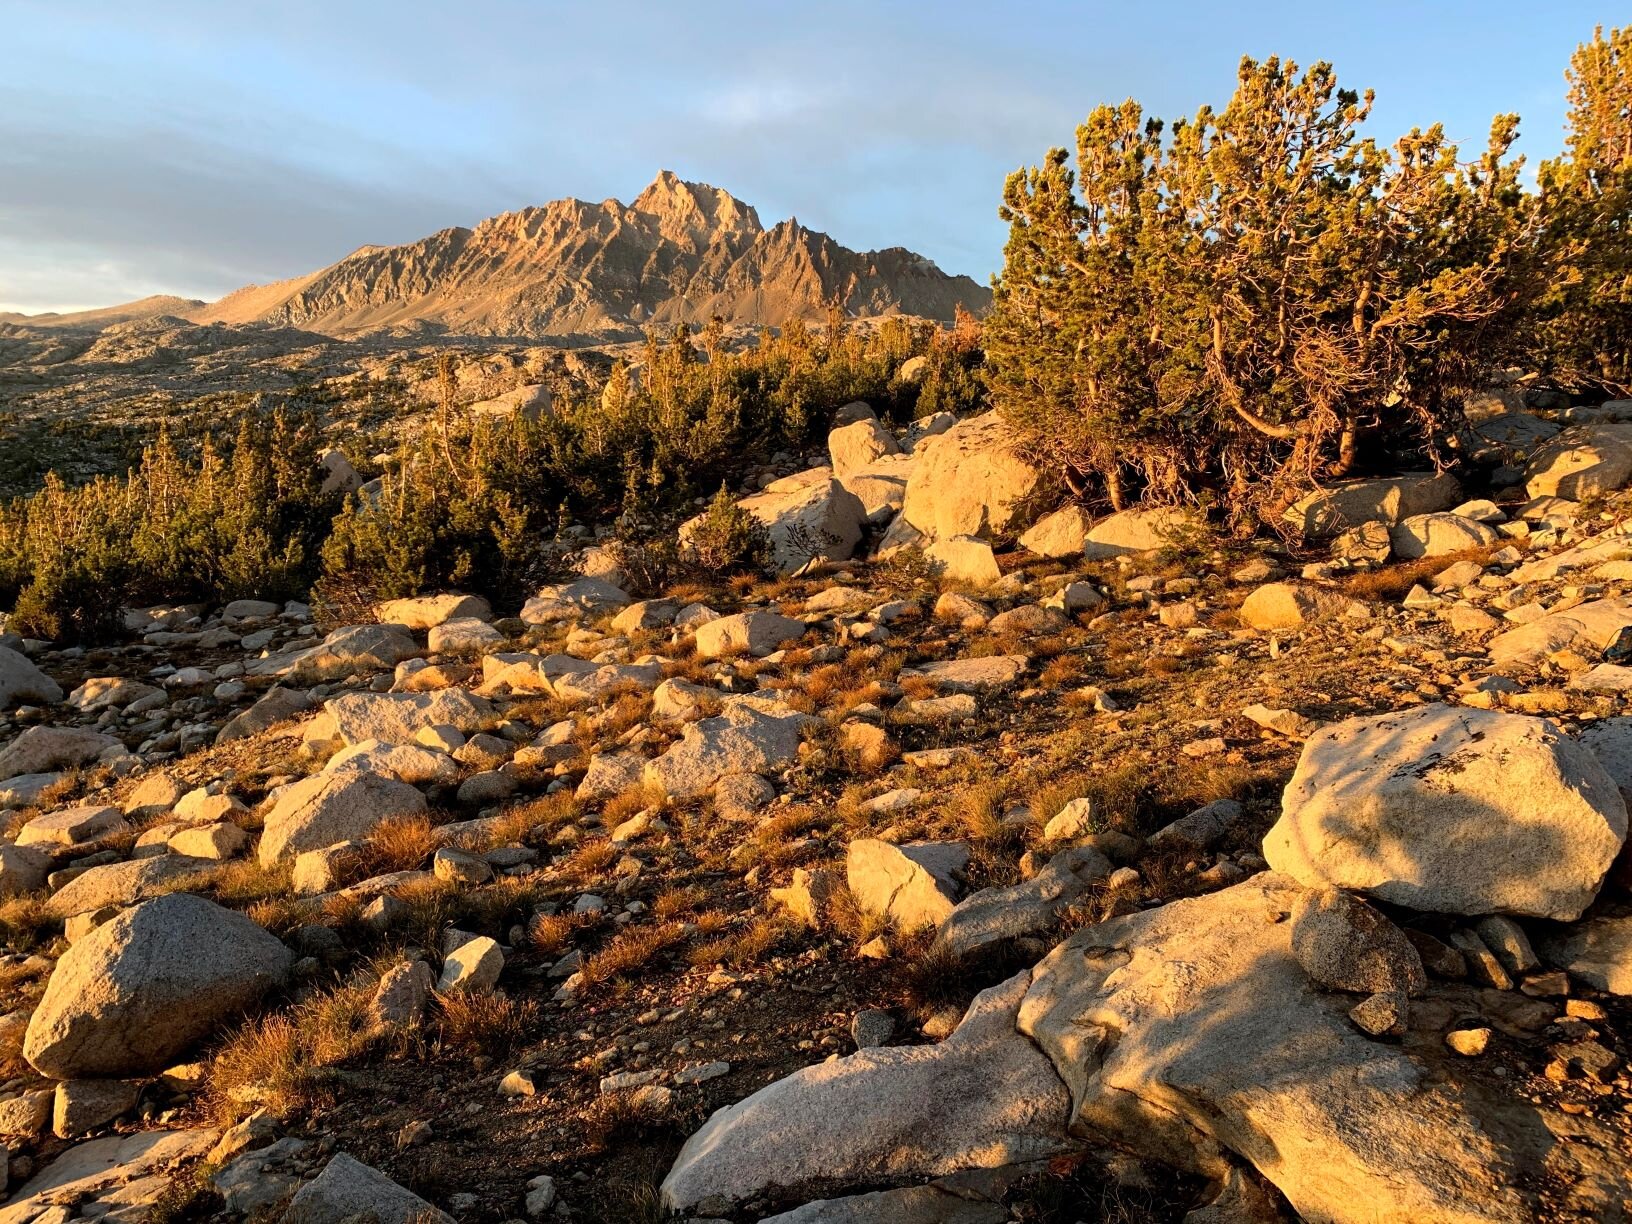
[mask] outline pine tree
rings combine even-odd
[[[1074,175],[1063,150],[1053,150],[1041,167],[1009,177],[1002,214],[1011,231],[985,332],[992,399],[1040,457],[1060,468],[1077,493],[1121,507],[1135,498],[1219,500],[1239,524],[1278,521],[1285,506],[1314,481],[1354,472],[1367,447],[1412,448],[1429,456],[1458,422],[1459,398],[1494,352],[1500,324],[1521,301],[1524,230],[1515,165],[1506,159],[1517,119],[1499,116],[1484,160],[1464,167],[1438,127],[1409,133],[1389,149],[1359,135],[1372,99],[1339,87],[1329,64],[1307,69],[1274,58],[1242,61],[1235,95],[1221,112],[1205,106],[1162,138],[1163,126],[1131,102],[1097,108],[1078,132]]]
[[[1548,288],[1535,312],[1527,339],[1549,373],[1579,387],[1621,393],[1632,390],[1632,25],[1605,33],[1599,27],[1591,42],[1578,46],[1567,72],[1569,106],[1565,155],[1542,165],[1538,181]]]

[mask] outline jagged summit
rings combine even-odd
[[[949,320],[958,306],[983,309],[989,292],[968,277],[946,275],[932,261],[901,248],[859,253],[791,219],[765,229],[755,209],[719,187],[684,180],[665,169],[628,205],[611,198],[598,204],[571,198],[500,214],[470,227],[452,227],[402,246],[362,246],[326,269],[266,286],[246,286],[211,304],[165,310],[197,322],[265,322],[333,335],[353,335],[400,327],[430,327],[456,334],[541,338],[629,336],[650,324],[701,323],[716,314],[733,324],[780,326],[795,318],[818,319],[835,300],[853,317],[898,313]],[[60,316],[54,323],[70,324],[77,316]]]

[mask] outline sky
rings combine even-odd
[[[108,305],[160,292],[202,298],[315,270],[366,244],[393,244],[557,197],[632,199],[662,168],[727,189],[771,223],[790,215],[858,250],[903,245],[983,281],[1000,268],[1004,228],[995,215],[1005,175],[1072,141],[1075,127],[1095,104],[1133,98],[1168,119],[1227,99],[1242,54],[1333,61],[1342,84],[1378,93],[1369,132],[1384,140],[1437,120],[1473,154],[1498,111],[1522,114],[1520,150],[1534,163],[1562,145],[1564,69],[1575,45],[1621,16],[1617,5],[1560,0],[1425,0],[1106,3],[1057,0],[824,0],[817,4],[393,0],[0,0],[0,311],[42,312]]]

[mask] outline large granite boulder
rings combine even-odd
[[[1617,639],[1623,629],[1632,625],[1632,601],[1620,598],[1605,598],[1585,602],[1502,633],[1488,642],[1487,647],[1492,664],[1500,670],[1521,671],[1535,666],[1554,653],[1567,649],[1588,657],[1603,651]]]
[[[1548,932],[1540,941],[1539,949],[1549,963],[1568,972],[1592,988],[1623,996],[1632,995],[1632,916],[1595,916],[1574,925]]]
[[[940,927],[952,915],[961,884],[960,877],[970,858],[968,846],[958,842],[924,842],[899,845],[873,838],[862,838],[849,843],[846,860],[847,885],[855,903],[862,911],[883,918],[900,931],[908,933]]]
[[[621,587],[602,577],[584,577],[568,583],[544,586],[524,604],[519,618],[529,625],[542,625],[568,620],[581,620],[615,612],[633,602]]]
[[[365,838],[386,820],[423,814],[427,809],[425,797],[415,787],[356,769],[315,775],[290,784],[274,792],[271,809],[265,820],[258,852],[261,865],[269,867],[307,851]]]
[[[681,739],[660,756],[645,763],[641,781],[670,799],[688,799],[706,795],[721,778],[736,775],[777,773],[796,760],[802,735],[813,719],[790,709],[766,710],[741,699],[728,702],[720,715],[685,724]]]
[[[833,470],[822,466],[774,481],[761,492],[741,499],[736,505],[766,528],[769,538],[773,563],[778,573],[792,574],[815,560],[843,561],[849,559],[860,542],[867,513],[861,501],[834,477]],[[684,523],[679,533],[682,546],[688,541],[702,517]]]
[[[1340,886],[1414,909],[1472,915],[1502,913],[1573,921],[1592,902],[1627,833],[1627,810],[1615,782],[1590,752],[1544,719],[1434,704],[1409,710],[1335,723],[1311,735],[1282,798],[1282,816],[1263,841],[1269,865],[1304,884]]]
[[[900,519],[930,539],[972,534],[985,539],[1005,539],[1018,535],[1042,513],[1056,493],[1055,484],[1042,470],[1016,452],[1017,438],[997,411],[964,420],[920,446],[920,456],[909,481]]]
[[[454,593],[444,593],[386,601],[377,606],[376,613],[382,623],[401,625],[412,630],[427,630],[456,619],[474,619],[484,621],[492,619],[491,608],[487,600],[479,596]]]
[[[798,641],[808,629],[805,623],[765,609],[759,609],[718,618],[700,624],[695,631],[695,647],[700,658],[709,659],[738,654],[763,657]]]
[[[314,684],[368,672],[389,671],[399,663],[424,653],[410,634],[399,626],[374,624],[335,629],[321,643],[295,653],[272,655],[248,667],[249,674],[284,675],[294,684]]]
[[[216,867],[216,862],[181,854],[168,853],[122,862],[103,864],[86,869],[52,895],[44,907],[48,916],[60,920],[108,907],[125,907],[175,891],[179,881]]]
[[[0,710],[28,702],[53,703],[63,700],[63,689],[21,653],[0,645]]]
[[[1219,1176],[1227,1171],[1226,1155],[1249,1162],[1281,1191],[1301,1219],[1335,1222],[1406,1220],[1427,1224],[1520,1223],[1541,1215],[1534,1172],[1544,1163],[1570,1203],[1569,1217],[1591,1202],[1619,1202],[1626,1192],[1626,1166],[1605,1126],[1583,1126],[1514,1095],[1498,1102],[1467,1078],[1434,1021],[1397,1043],[1370,1040],[1347,1017],[1354,996],[1326,992],[1311,982],[1294,951],[1295,930],[1285,916],[1297,910],[1302,890],[1285,877],[1266,872],[1232,888],[1083,928],[1034,968],[1017,1024],[1046,1053],[1071,1092],[1073,1129],[1179,1167]]]
[[[420,730],[432,726],[451,726],[467,734],[478,731],[494,718],[494,708],[489,701],[462,688],[448,688],[424,693],[346,693],[325,702],[325,712],[333,719],[336,734],[347,746],[372,741],[404,744],[414,742]]]
[[[1398,477],[1342,482],[1311,492],[1288,509],[1284,518],[1308,539],[1321,541],[1368,522],[1378,522],[1391,527],[1410,517],[1446,510],[1459,503],[1462,488],[1450,473],[1410,473]]]
[[[62,727],[39,724],[27,728],[0,752],[0,780],[30,774],[44,773],[89,764],[110,752],[122,752],[125,746],[115,737],[86,728]]]
[[[216,738],[218,744],[255,735],[310,708],[313,700],[305,691],[286,688],[280,685],[269,690],[249,708],[223,725]]]
[[[828,447],[833,475],[842,481],[850,473],[886,457],[899,454],[901,449],[893,434],[874,419],[855,421],[835,429],[829,434]]]
[[[716,1113],[684,1145],[662,1186],[664,1204],[681,1212],[701,1207],[714,1214],[777,1187],[795,1188],[812,1183],[864,1184],[936,1176],[972,1168],[994,1168],[1063,1153],[1075,1146],[1065,1133],[1066,1096],[1059,1078],[1033,1044],[1015,1032],[1015,1009],[1028,984],[1025,974],[979,994],[954,1034],[938,1045],[870,1048],[805,1068]]]
[[[1085,537],[1083,553],[1088,560],[1103,560],[1123,555],[1147,552],[1172,546],[1195,534],[1202,524],[1195,512],[1175,507],[1154,507],[1120,511],[1101,519],[1090,528]]]
[[[1297,628],[1306,624],[1323,622],[1346,611],[1350,601],[1332,592],[1308,585],[1289,582],[1273,582],[1259,587],[1250,593],[1239,610],[1240,621],[1253,628],[1266,631]]]
[[[347,1221],[367,1220],[379,1224],[454,1224],[453,1218],[397,1183],[380,1171],[338,1151],[329,1161],[320,1174],[297,1192],[280,1218],[280,1224],[342,1224]]]
[[[1551,496],[1577,501],[1623,488],[1632,477],[1632,425],[1603,423],[1568,429],[1536,449],[1525,469],[1525,488],[1532,498]]]
[[[1502,537],[1494,528],[1475,519],[1449,513],[1432,513],[1409,517],[1391,529],[1390,538],[1393,555],[1405,559],[1431,558],[1498,543]]]
[[[1055,559],[1073,559],[1082,557],[1089,532],[1095,523],[1093,517],[1085,508],[1072,504],[1042,517],[1021,535],[1018,541],[1021,547],[1038,556]]]
[[[888,523],[898,514],[904,505],[907,486],[917,461],[908,455],[892,455],[836,476],[840,484],[861,503],[865,523],[871,527]]]
[[[114,917],[72,945],[59,961],[26,1031],[23,1054],[38,1071],[55,1078],[98,1077],[127,1078],[154,1073],[171,1064],[223,1021],[250,1006],[286,979],[293,957],[280,941],[242,915],[197,896],[179,893],[144,902]]]

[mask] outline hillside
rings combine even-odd
[[[680,180],[665,170],[630,204],[567,199],[490,218],[472,228],[454,227],[402,246],[364,246],[326,269],[266,286],[247,286],[209,305],[164,298],[162,311],[142,303],[73,315],[0,319],[57,326],[96,325],[164,313],[201,323],[272,323],[335,336],[354,336],[394,329],[418,329],[462,335],[522,338],[633,337],[650,324],[703,323],[717,314],[729,324],[775,327],[795,319],[818,320],[835,301],[851,316],[910,315],[949,321],[958,305],[976,311],[986,306],[990,293],[967,276],[948,276],[929,260],[902,248],[857,253],[791,219],[764,229],[755,210],[721,189]]]
[[[129,611],[126,641],[86,651],[0,636],[0,924],[7,936],[0,1039],[12,1195],[0,1220],[83,1219],[342,1221],[357,1202],[391,1205],[390,1220],[771,1221],[1119,1221],[1610,1220],[1630,1198],[1628,1040],[1632,945],[1623,846],[1632,770],[1627,468],[1581,483],[1582,462],[1628,436],[1612,403],[1553,414],[1514,411],[1482,423],[1486,468],[1336,484],[1300,503],[1301,545],[1226,540],[1172,509],[1090,518],[1016,455],[991,415],[892,430],[854,409],[820,454],[743,502],[781,545],[814,524],[834,539],[830,564],[774,581],[641,586],[584,549],[600,576],[544,585],[518,609],[459,594],[394,601],[324,635],[306,604],[250,600]],[[877,522],[919,537],[929,567],[862,555],[862,494],[884,470],[905,484]]]

